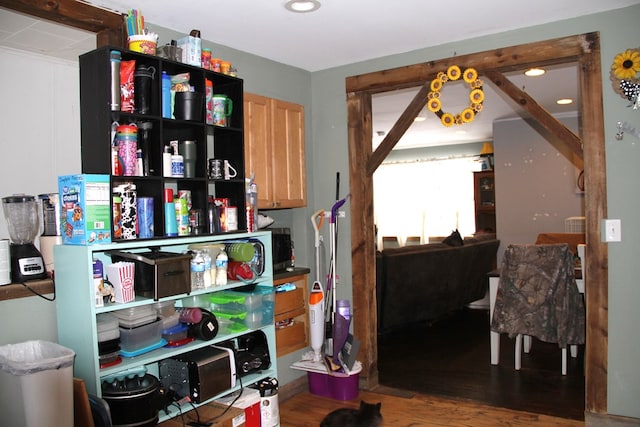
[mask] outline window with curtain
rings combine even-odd
[[[382,248],[382,236],[396,236],[402,246],[409,236],[419,236],[422,243],[428,243],[429,237],[447,236],[457,228],[463,236],[473,234],[475,230],[474,205],[473,172],[482,169],[475,156],[441,159],[421,159],[402,161],[384,162],[373,175],[374,193],[374,217],[377,228],[378,247]]]

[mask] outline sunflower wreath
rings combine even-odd
[[[427,96],[427,106],[429,110],[437,115],[444,126],[449,127],[455,124],[459,125],[472,122],[477,114],[482,110],[484,98],[484,93],[482,89],[482,82],[478,77],[477,71],[473,68],[466,68],[463,73],[457,65],[451,65],[446,72],[439,72],[435,78],[431,81],[430,87],[430,91]],[[440,91],[448,81],[457,81],[461,76],[470,88],[469,99],[469,107],[456,114],[452,114],[447,112],[443,112],[440,97]]]
[[[629,49],[616,55],[611,66],[610,77],[615,92],[619,94],[622,98],[629,100],[633,105],[633,109],[640,109],[640,78],[638,78],[640,71],[640,48]]]

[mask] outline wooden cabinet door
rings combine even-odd
[[[271,132],[270,98],[262,96],[245,93],[244,99],[245,153],[245,173],[248,178],[254,173],[256,183],[258,187],[258,209],[271,209],[274,199],[271,168],[273,167],[272,152],[270,148]]]
[[[306,186],[304,116],[303,106],[279,100],[272,99],[272,141],[273,147],[272,152],[274,163],[277,167],[272,168],[272,178],[274,185],[275,202],[278,208],[306,207]]]
[[[245,151],[245,173],[248,178],[253,172],[258,189],[258,209],[266,209],[293,208],[306,206],[306,181],[304,125],[304,108],[300,105],[245,92],[244,101]]]

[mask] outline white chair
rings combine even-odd
[[[421,244],[421,240],[420,236],[407,236],[405,243],[405,246],[419,245]]]
[[[383,243],[383,249],[393,248],[397,248],[400,247],[399,240],[396,236],[383,236],[382,245]]]
[[[549,342],[557,342],[562,351],[562,374],[566,376],[567,355],[566,346],[584,343],[585,329],[585,320],[584,303],[576,285],[574,270],[574,260],[567,244],[553,244],[551,245],[509,245],[504,254],[492,320],[492,330],[501,333],[508,333],[511,337],[515,336],[515,370],[521,370],[522,339],[524,335],[525,352],[530,352],[532,335],[544,341]]]

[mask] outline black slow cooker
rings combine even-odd
[[[106,400],[110,408],[113,426],[130,427],[149,427],[157,425],[159,418],[160,396],[159,381],[154,375],[146,374],[143,376],[136,376],[119,378],[108,381],[102,381],[101,387],[103,400]]]

